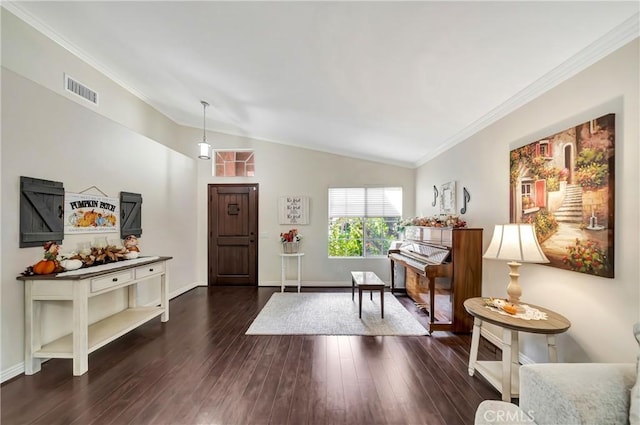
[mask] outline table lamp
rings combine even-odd
[[[496,225],[494,231],[491,242],[483,257],[487,259],[502,260],[507,260],[510,271],[510,281],[507,287],[508,301],[518,306],[522,290],[518,282],[519,275],[518,270],[522,263],[548,263],[549,261],[543,252],[537,240],[534,226],[530,224],[506,224],[504,225]]]

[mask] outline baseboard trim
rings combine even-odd
[[[301,287],[312,288],[316,287],[331,288],[343,288],[345,287],[350,288],[352,285],[351,281],[301,281]],[[281,281],[263,281],[259,283],[259,287],[281,287]],[[285,286],[289,287],[292,286],[296,286],[296,281],[287,280]],[[386,282],[387,287],[390,287],[390,283]],[[396,288],[397,291],[400,288]]]
[[[177,289],[169,294],[169,299],[172,299],[185,293],[199,286],[206,286],[206,284],[203,285],[201,282],[196,282],[189,284]]]
[[[25,372],[25,366],[24,362],[21,362],[1,371],[0,376],[0,383],[3,383]],[[170,300],[179,296],[199,286],[206,286],[199,282],[195,282],[184,286],[174,291],[169,294],[169,298]],[[161,304],[159,297],[158,299],[148,303],[144,306],[152,306]],[[43,362],[50,360],[48,359],[43,359]]]
[[[24,361],[19,363],[6,369],[1,372],[0,378],[2,383],[3,383],[19,375],[24,373],[25,369],[24,365]]]

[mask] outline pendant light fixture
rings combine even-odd
[[[210,104],[205,101],[201,99],[201,103],[203,106],[203,137],[202,142],[198,143],[199,149],[199,153],[198,158],[200,159],[207,160],[211,159],[211,145],[207,143],[206,136],[206,109]]]

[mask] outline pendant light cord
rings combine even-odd
[[[206,143],[206,109],[209,105],[206,101],[202,100],[201,99],[201,103],[203,106],[203,143]]]

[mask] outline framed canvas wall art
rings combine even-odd
[[[615,123],[615,114],[608,114],[580,124],[513,150],[510,153],[510,222],[515,223],[534,223],[538,240],[545,254],[553,267],[610,278],[614,277]]]

